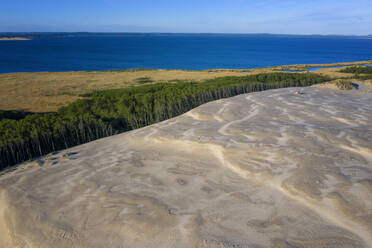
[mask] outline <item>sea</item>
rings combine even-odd
[[[109,36],[79,36],[34,38],[30,40],[20,40],[0,41],[0,73],[29,72],[85,71],[97,71],[142,68],[166,69],[201,70],[208,69],[246,69],[295,64],[317,64],[360,61],[365,60],[372,60],[372,39],[332,37],[286,36],[236,35],[179,34],[147,35]]]

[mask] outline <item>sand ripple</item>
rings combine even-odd
[[[34,162],[24,164],[14,171],[0,177],[0,247],[363,247],[372,247],[372,94],[354,92],[350,93],[332,89],[309,87],[300,90],[305,93],[297,96],[295,88],[275,90],[243,95],[206,104],[176,118],[141,129],[99,140],[42,158],[44,164],[40,167]]]

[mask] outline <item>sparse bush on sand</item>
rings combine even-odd
[[[339,89],[344,90],[351,90],[355,88],[352,82],[350,81],[352,80],[340,79],[342,80],[337,80],[336,85]]]

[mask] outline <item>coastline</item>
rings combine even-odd
[[[280,72],[284,70],[288,70],[294,73],[298,70],[311,66],[323,66],[325,67],[314,71],[305,70],[299,73],[314,73],[324,75],[333,78],[343,77],[348,78],[354,75],[338,72],[343,68],[332,68],[332,66],[343,65],[351,65],[372,64],[371,60],[367,61],[360,61],[328,64],[288,65],[251,69],[227,69],[191,70],[139,69],[114,70],[110,71],[83,71],[61,72],[40,72],[8,73],[0,74],[0,110],[22,110],[34,112],[55,112],[61,107],[66,105],[80,98],[81,95],[96,90],[114,89],[130,87],[146,84],[161,83],[175,83],[184,81],[189,82],[200,82],[215,78],[229,76],[245,76],[262,73],[267,73]]]
[[[55,71],[30,71],[8,72],[0,72],[0,75],[7,75],[30,74],[36,74],[40,73],[44,74],[75,73],[111,73],[134,72],[165,72],[169,71],[188,72],[223,72],[248,73],[257,71],[259,72],[263,72],[263,70],[275,72],[275,71],[288,70],[298,71],[296,70],[311,71],[307,68],[315,68],[319,67],[318,70],[323,69],[339,67],[350,66],[362,66],[367,65],[372,66],[372,60],[361,60],[363,61],[341,62],[330,63],[316,64],[289,64],[268,66],[264,67],[248,68],[230,69],[232,68],[217,68],[203,69],[199,70],[170,68],[171,69],[163,68],[156,69],[150,68],[137,68],[115,69],[93,70],[77,70]],[[0,38],[0,40],[33,40],[29,39],[20,37],[21,38]]]

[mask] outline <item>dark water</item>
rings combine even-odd
[[[147,36],[109,37],[105,36],[85,37],[50,38],[40,38],[27,41],[0,41],[0,73],[17,72],[56,71],[101,70],[136,68],[152,68],[197,70],[215,68],[252,68],[292,64],[328,63],[372,60],[372,39],[323,38],[293,37],[269,37],[234,35],[219,35],[215,36],[201,35],[172,35],[152,36]]]
[[[280,71],[287,72],[304,72],[304,70],[282,70]]]

